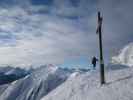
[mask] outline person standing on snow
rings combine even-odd
[[[94,69],[95,69],[97,61],[99,60],[94,56],[92,59],[92,64]]]

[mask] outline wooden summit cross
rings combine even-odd
[[[98,12],[98,26],[96,32],[99,36],[99,43],[100,57],[100,79],[101,85],[105,84],[105,80],[104,69],[104,63],[103,56],[102,43],[102,26],[103,16],[102,18],[100,12]]]

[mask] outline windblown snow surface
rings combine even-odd
[[[99,77],[99,73],[97,72],[76,73],[74,73],[62,84],[54,90],[47,95],[42,98],[41,100],[133,100],[133,68],[127,68],[123,69],[106,71],[106,84],[102,86],[100,86]]]
[[[126,46],[121,50],[120,49],[119,55],[113,57],[112,60],[113,63],[121,64],[129,66],[133,66],[133,43],[130,43],[130,44]]]
[[[5,91],[1,90],[3,91],[1,95],[0,96],[0,100],[40,100],[41,97],[45,95],[53,89],[55,88],[63,82],[64,82],[67,77],[68,77],[69,73],[68,73],[61,69],[55,66],[53,67],[54,66],[47,67],[49,66],[43,66],[41,67],[31,74],[30,74],[24,78],[16,81],[12,83],[7,87],[4,88],[6,88]],[[2,89],[5,87],[1,87]]]
[[[4,85],[0,85],[0,95],[6,90],[9,85],[10,84],[6,84]]]

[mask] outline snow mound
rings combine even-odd
[[[133,43],[130,43],[130,44],[124,47],[120,52],[118,56],[116,56],[112,57],[112,63],[119,64],[121,64],[129,66],[133,66]]]
[[[0,98],[0,100],[40,100],[41,97],[45,95],[49,92],[55,88],[63,82],[65,81],[69,74],[69,73],[66,72],[62,69],[57,67],[51,66],[43,66],[39,68],[35,71],[22,79],[18,80],[14,82],[9,86],[8,87],[1,95]]]
[[[75,72],[71,74],[69,78],[74,78],[80,74],[79,72]]]
[[[111,70],[106,73],[106,78],[107,84],[102,86],[100,86],[99,81],[99,73],[88,73],[90,72],[83,73],[76,75],[70,79],[68,79],[62,84],[54,90],[47,95],[42,98],[41,100],[133,100],[133,80],[133,68],[129,68],[118,70],[111,71],[113,70]]]

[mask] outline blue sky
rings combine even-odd
[[[132,18],[133,14],[131,8],[132,10],[132,1],[130,0],[125,1],[121,0],[61,0],[0,0],[0,60],[0,65],[24,66],[48,64],[56,64],[64,67],[77,66],[82,67],[86,67],[90,66],[92,56],[97,56],[97,58],[99,54],[98,50],[98,37],[95,32],[96,32],[97,20],[97,12],[99,9],[104,17],[103,24],[103,38],[104,52],[105,62],[108,63],[111,57],[117,54],[120,49],[129,43],[133,41],[132,39],[133,35],[133,30],[132,26],[133,26]]]

